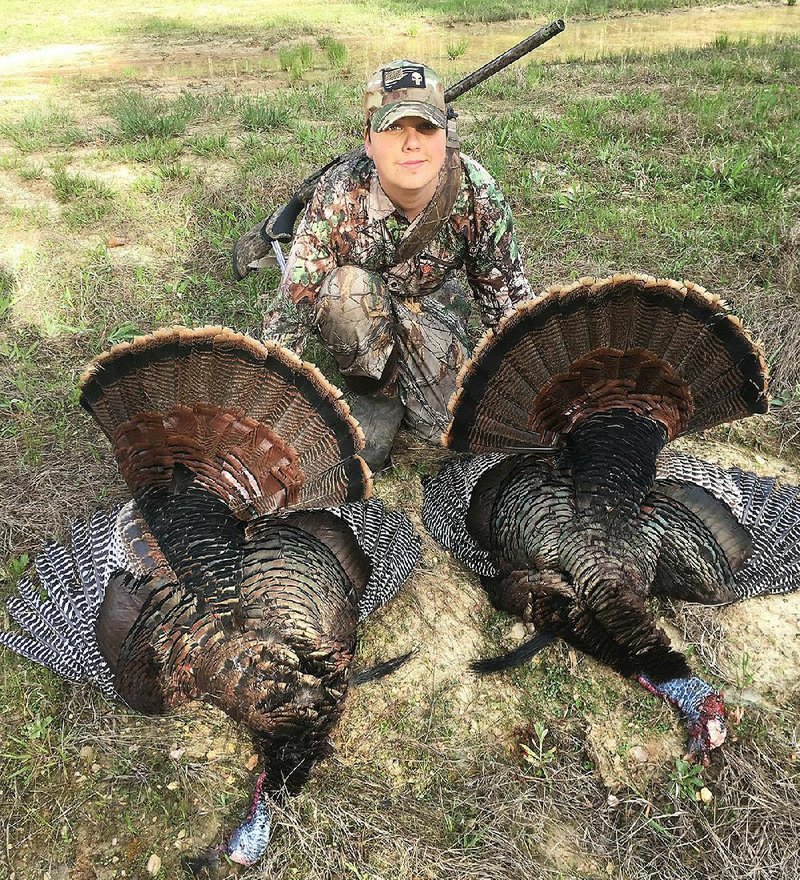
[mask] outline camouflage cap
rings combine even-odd
[[[443,84],[436,73],[430,68],[420,63],[407,60],[397,60],[385,65],[373,73],[366,86],[364,103],[366,120],[373,131],[380,132],[385,130],[399,119],[409,116],[420,116],[440,128],[445,129],[447,118]]]

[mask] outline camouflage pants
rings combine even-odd
[[[436,442],[448,423],[447,404],[454,390],[456,377],[471,348],[466,329],[467,306],[459,284],[448,280],[439,290],[421,297],[405,298],[391,294],[380,275],[347,264],[326,275],[314,304],[314,318],[324,346],[334,356],[344,378],[384,379],[384,393],[397,393],[405,407],[404,424],[422,439]],[[396,356],[396,367],[389,376],[383,375]]]

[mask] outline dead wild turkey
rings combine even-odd
[[[726,738],[723,697],[695,675],[647,611],[648,596],[667,596],[708,604],[727,603],[751,596],[795,590],[800,584],[800,495],[797,488],[661,450],[673,438],[767,410],[767,370],[761,351],[719,299],[693,284],[620,274],[604,281],[584,279],[568,287],[554,287],[518,309],[485,337],[463,369],[450,405],[452,421],[442,443],[454,450],[480,454],[447,462],[436,477],[426,481],[423,521],[433,536],[479,576],[495,607],[520,616],[537,630],[535,636],[510,654],[473,664],[475,671],[488,672],[520,664],[558,636],[674,703],[683,713],[690,729],[690,751],[703,761]]]
[[[172,328],[116,347],[93,362],[81,379],[81,401],[108,437],[134,500],[73,525],[71,547],[49,544],[34,562],[40,583],[48,594],[43,600],[32,580],[24,579],[6,609],[24,632],[0,634],[0,643],[74,681],[87,681],[143,713],[159,714],[197,698],[215,705],[248,727],[263,763],[246,821],[237,828],[221,849],[235,862],[252,865],[265,851],[270,831],[269,797],[299,791],[316,762],[328,752],[328,736],[340,715],[351,676],[357,622],[394,595],[418,560],[420,539],[405,516],[369,499],[372,477],[358,454],[364,439],[339,394],[315,368],[275,345],[263,344],[221,328]],[[387,664],[360,675],[364,680],[386,672]],[[195,868],[217,857],[213,851],[192,864]]]

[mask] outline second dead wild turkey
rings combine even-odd
[[[73,525],[71,546],[50,545],[34,560],[39,583],[24,578],[6,609],[22,631],[0,634],[0,643],[72,681],[87,681],[143,713],[159,714],[198,698],[215,705],[248,728],[262,764],[247,818],[221,846],[188,863],[193,871],[215,861],[221,851],[240,864],[253,864],[265,851],[270,835],[270,799],[299,791],[316,763],[329,752],[329,735],[341,715],[344,697],[355,678],[351,671],[358,621],[392,597],[419,560],[420,540],[406,516],[370,499],[371,475],[358,454],[364,439],[338,393],[315,368],[285,350],[218,328],[173,328],[117,346],[94,361],[81,380],[81,402],[107,435],[134,500]],[[364,681],[393,668],[390,662],[360,674]]]
[[[601,282],[586,278],[570,286],[549,288],[539,299],[523,304],[485,337],[461,373],[451,404],[452,422],[442,442],[451,449],[474,454],[447,462],[436,477],[426,480],[423,520],[431,534],[479,577],[493,604],[535,627],[536,635],[509,655],[474,664],[476,672],[497,671],[524,662],[559,637],[669,700],[682,712],[690,732],[690,751],[705,763],[726,736],[724,697],[692,672],[685,656],[673,648],[646,606],[651,595],[718,605],[761,594],[787,592],[800,587],[800,490],[734,468],[727,469],[663,449],[674,438],[767,410],[767,368],[761,351],[720,299],[693,284],[620,274]]]

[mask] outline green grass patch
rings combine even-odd
[[[220,157],[230,155],[229,135],[225,132],[213,134],[199,134],[186,139],[185,143],[187,148],[195,155],[203,157]]]
[[[343,67],[347,61],[348,57],[348,51],[346,45],[340,41],[328,36],[323,36],[318,39],[318,44],[321,50],[324,52],[330,66],[336,68]]]
[[[653,12],[698,5],[697,0],[575,0],[567,7],[558,0],[426,0],[384,0],[380,6],[348,0],[310,0],[306,3],[294,5],[278,0],[242,0],[234,7],[210,5],[199,0],[155,0],[145,8],[131,0],[118,0],[110,15],[108,5],[98,0],[84,0],[79,13],[65,17],[61,15],[62,8],[52,0],[46,0],[34,9],[21,0],[5,0],[0,45],[10,51],[37,46],[60,43],[98,42],[104,40],[148,40],[157,44],[214,38],[249,40],[257,37],[272,45],[278,39],[311,31],[329,31],[333,26],[342,33],[378,32],[389,25],[398,32],[413,35],[419,31],[419,21],[431,20],[438,23],[467,22],[491,22],[532,18],[544,20],[567,15],[573,17],[605,15],[609,11]]]
[[[186,95],[174,100],[165,100],[137,91],[123,91],[114,100],[110,112],[117,125],[121,137],[126,140],[133,141],[148,139],[159,139],[163,141],[181,134],[186,130],[187,125],[199,115],[203,105],[192,96]]]
[[[62,168],[56,168],[51,175],[51,183],[57,200],[64,203],[77,199],[88,199],[105,201],[113,198],[114,192],[103,182],[80,173],[71,173]]]
[[[242,101],[239,111],[239,119],[243,129],[248,132],[261,132],[276,129],[288,128],[292,123],[295,116],[285,101],[257,98],[249,98]]]
[[[296,81],[302,78],[303,74],[311,67],[313,60],[313,48],[309,43],[304,43],[297,46],[280,49],[278,53],[278,60],[280,68],[288,73],[292,81]]]
[[[35,110],[16,120],[0,120],[0,136],[8,140],[21,152],[32,152],[39,151],[52,147],[66,147],[86,143],[91,137],[86,131],[78,128],[72,115],[62,110],[53,109]]]
[[[138,163],[155,163],[176,160],[183,151],[183,143],[175,138],[168,138],[148,136],[142,140],[123,144],[118,148],[118,154],[121,159]]]
[[[455,60],[460,57],[466,52],[468,45],[467,40],[463,39],[448,43],[445,49],[447,55],[451,60]]]

